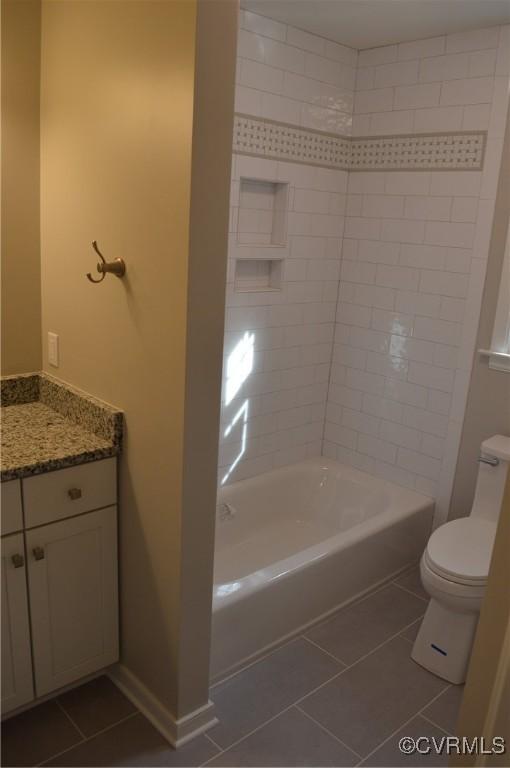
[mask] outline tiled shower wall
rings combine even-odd
[[[484,171],[443,171],[350,173],[331,381],[327,410],[324,453],[383,477],[436,497],[440,517],[447,513],[465,407],[484,280],[508,102],[510,27],[499,27],[363,51],[359,53],[352,133],[359,135],[487,130]]]
[[[321,452],[437,497],[446,506],[454,470],[487,257],[508,93],[509,27],[495,28],[358,52],[246,11],[241,16],[235,112],[334,134],[362,136],[464,131],[489,131],[484,171],[350,172],[239,154],[234,155],[232,186],[224,381],[230,355],[248,334],[254,347],[250,370],[233,399],[223,405],[219,481],[230,482]],[[244,229],[257,229],[256,218],[239,215],[239,181],[241,177],[286,182],[290,186],[287,245],[263,250],[239,244]],[[282,291],[242,293],[233,290],[235,258],[266,258],[269,250],[284,263]]]

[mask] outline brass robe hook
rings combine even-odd
[[[96,240],[92,241],[93,248],[101,260],[97,265],[97,270],[102,276],[98,279],[94,279],[90,273],[87,273],[88,280],[94,283],[100,283],[105,277],[107,273],[111,273],[120,278],[122,278],[125,274],[126,270],[125,261],[121,258],[117,258],[112,262],[107,262],[100,251]]]

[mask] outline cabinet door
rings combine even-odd
[[[118,603],[116,507],[111,507],[30,530],[26,534],[36,693],[40,697],[118,660]]]
[[[27,593],[25,557],[23,535],[20,533],[2,538],[1,544],[2,554],[2,579],[1,634],[1,658],[2,664],[1,687],[2,713],[4,714],[34,699]]]

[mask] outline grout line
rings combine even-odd
[[[203,735],[218,749],[220,753],[224,751],[224,750],[220,745],[216,743],[212,737],[206,732]]]
[[[50,761],[73,750],[76,747],[91,741],[96,737],[114,728],[120,724],[142,713],[137,709],[136,711],[131,713],[118,721],[96,732],[88,737],[84,737],[82,741],[55,754],[48,758],[43,762],[38,765],[40,766],[45,766]],[[72,722],[71,718],[69,718]]]
[[[316,725],[324,731],[338,742],[345,748],[359,758],[362,759],[361,755],[354,750],[345,743],[337,736],[322,724],[305,711],[298,705],[296,705],[296,709],[309,719]]]
[[[392,584],[398,588],[419,599],[423,601],[424,603],[428,603],[429,599],[421,596],[409,589],[401,585],[396,582],[392,582]]]
[[[452,686],[450,684],[446,684],[444,688],[435,696],[430,700],[418,711],[413,714],[410,718],[400,725],[385,739],[381,742],[370,752],[363,758],[363,762],[364,762],[395,736],[398,732],[404,728],[415,718],[422,715],[422,712],[441,696],[447,690]],[[360,765],[361,763],[356,764]]]
[[[302,638],[307,642],[314,646],[323,653],[331,658],[338,663],[341,663],[346,669],[349,665],[346,662],[328,651],[318,644],[318,643],[303,635]]]
[[[59,700],[59,697],[55,697],[55,702],[58,707],[78,732],[81,737],[83,741],[87,740],[86,736],[79,727],[78,725],[64,707]]]
[[[432,725],[445,733],[449,735],[453,735],[448,730],[441,726],[430,718],[430,717],[422,713],[420,715],[420,716],[427,721]]]

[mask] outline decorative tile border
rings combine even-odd
[[[233,152],[241,154],[348,171],[385,170],[479,170],[483,168],[486,140],[486,132],[467,132],[403,135],[375,137],[345,137],[236,113],[234,125]]]

